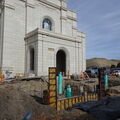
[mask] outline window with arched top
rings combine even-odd
[[[47,18],[46,17],[43,21],[42,26],[43,29],[50,30],[51,32],[52,28],[52,22]]]
[[[33,71],[34,71],[35,62],[34,59],[35,59],[34,56],[35,58],[35,53],[34,48],[31,48],[30,51],[30,70]]]

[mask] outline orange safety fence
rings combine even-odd
[[[0,84],[4,82],[4,75],[2,74],[0,74]]]
[[[85,76],[86,74],[87,79],[90,80],[91,80],[89,76],[85,71],[84,74]]]

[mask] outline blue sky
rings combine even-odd
[[[72,9],[72,10],[77,12],[78,18],[78,27],[81,31],[85,32],[87,36],[86,41],[87,46],[86,48],[87,58],[92,58],[96,57],[112,59],[120,59],[120,0],[68,0],[68,8]]]

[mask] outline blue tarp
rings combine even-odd
[[[115,120],[119,118],[120,118],[120,97],[107,97],[99,101],[90,101],[82,103],[78,103],[73,105],[73,108],[79,109],[90,113],[91,114],[95,117],[98,119],[96,120]]]

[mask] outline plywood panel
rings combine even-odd
[[[69,99],[69,107],[72,107],[72,99]]]
[[[52,91],[50,93],[50,97],[55,97],[56,96],[56,92]]]
[[[61,105],[59,100],[57,103],[57,111],[60,111],[61,110],[61,106],[59,105]]]
[[[50,103],[52,103],[56,102],[56,97],[50,97],[52,98],[48,98],[50,99]]]
[[[56,84],[56,80],[54,79],[50,80],[49,81],[50,86],[51,85],[55,85]]]
[[[65,106],[64,101],[66,100],[62,100],[61,103],[61,110],[64,110],[65,108]]]
[[[54,103],[50,104],[51,107],[55,109],[56,109],[56,103]]]

